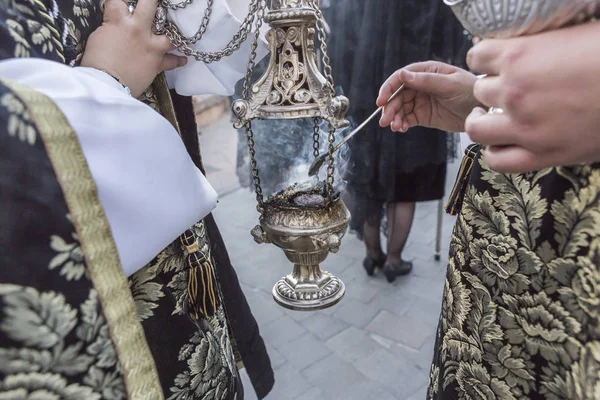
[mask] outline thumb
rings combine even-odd
[[[176,68],[181,67],[187,64],[187,58],[183,56],[178,56],[171,54],[165,54],[161,62],[160,67],[160,71],[172,70]]]

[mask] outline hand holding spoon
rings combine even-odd
[[[376,116],[381,113],[385,105],[380,107],[360,125],[349,134],[341,141],[334,147],[333,152],[337,151],[340,148],[357,133],[369,122]],[[309,176],[313,176],[317,175],[320,169],[326,160],[329,155],[329,151],[315,158],[309,168],[308,173]],[[387,100],[386,105],[396,97],[404,88],[404,83],[390,96],[391,97]]]

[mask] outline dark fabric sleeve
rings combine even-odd
[[[236,273],[231,263],[221,235],[212,215],[210,215],[205,219],[207,232],[210,239],[212,254],[216,264],[216,268],[225,303],[225,308],[238,349],[253,385],[255,391],[259,399],[264,398],[270,391],[274,384],[274,375],[264,341],[260,335],[258,325],[242,290]],[[181,96],[174,91],[170,91],[184,143],[194,162],[204,173],[199,146],[199,141],[191,97]]]

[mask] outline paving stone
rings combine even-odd
[[[409,348],[401,344],[395,344],[389,349],[393,353],[410,360],[415,367],[424,372],[429,372],[433,358],[435,337],[431,337],[426,340],[421,349],[417,350]]]
[[[412,366],[412,360],[404,358],[393,353],[386,349],[379,348],[370,352],[366,357],[362,357],[358,363],[356,363],[356,368],[371,380],[386,385],[393,385],[401,377],[405,376],[409,373],[414,372],[414,366]]]
[[[435,301],[421,298],[413,303],[411,307],[408,308],[404,314],[406,316],[425,323],[426,324],[437,327],[441,311],[441,297],[439,301]]]
[[[380,344],[375,341],[363,330],[353,327],[351,327],[333,337],[326,342],[327,347],[336,353],[341,358],[349,362],[359,362],[375,351],[385,349]]]
[[[276,370],[275,383],[273,390],[268,395],[267,400],[282,400],[293,399],[311,390],[312,386],[304,377],[299,370],[295,369],[289,364],[285,364]]]
[[[385,310],[399,316],[405,314],[413,305],[416,301],[417,297],[411,294],[405,293],[402,289],[395,287],[388,288],[384,291],[380,291],[379,295],[372,300],[370,304],[371,306],[380,310]]]
[[[427,385],[425,385],[420,388],[412,395],[406,400],[425,400],[427,395]]]
[[[330,354],[331,352],[322,342],[318,340],[310,333],[306,333],[299,338],[294,340],[287,344],[280,347],[279,351],[284,358],[294,367],[301,370],[311,365],[321,359]]]
[[[281,346],[285,346],[294,340],[300,337],[306,333],[306,329],[305,329],[295,321],[286,315],[284,315],[276,320],[264,326],[261,330],[262,336],[267,344],[279,350]]]
[[[375,297],[380,292],[380,288],[375,285],[368,284],[370,280],[365,280],[363,276],[363,278],[356,279],[346,282],[346,293],[344,299],[352,299],[360,302],[366,304],[372,301]]]
[[[324,399],[344,399],[343,394],[351,384],[367,383],[368,379],[354,368],[351,364],[345,361],[335,354],[331,354],[309,367],[302,370],[302,374],[310,384],[321,389],[325,395]]]
[[[420,349],[427,337],[433,333],[431,326],[425,324],[417,320],[404,316],[397,316],[386,311],[381,311],[367,327],[367,330],[400,343],[404,344],[413,349]]]
[[[395,384],[387,387],[385,388],[397,397],[396,398],[404,400],[407,399],[426,386],[429,380],[429,371],[425,372],[419,373],[411,373],[405,376],[399,377]],[[421,400],[425,400],[424,396]]]
[[[399,400],[394,395],[377,383],[368,381],[362,381],[358,383],[350,384],[341,390],[335,397],[327,398],[325,399],[346,400]]]
[[[407,276],[398,278],[394,283],[395,286],[399,288],[404,292],[411,294],[423,299],[431,301],[439,301],[440,305],[444,286],[444,279],[429,279],[420,277],[413,275],[409,275]]]
[[[287,361],[282,355],[279,351],[271,346],[267,345],[267,351],[269,355],[271,362],[272,367],[276,369],[278,368],[287,362]]]
[[[320,340],[324,342],[333,336],[346,329],[350,326],[346,323],[337,319],[331,315],[327,315],[320,311],[312,316],[299,322],[302,326],[312,333]]]
[[[293,400],[324,400],[326,399],[324,394],[321,389],[314,387],[302,394],[297,397]]]
[[[244,285],[246,297],[253,313],[256,319],[260,326],[264,326],[284,315],[282,308],[275,304],[271,296],[259,290],[251,290],[248,285]]]
[[[346,299],[338,305],[337,311],[334,314],[335,317],[347,323],[356,327],[362,328],[372,321],[379,311],[378,309],[367,304],[365,304],[353,299]]]

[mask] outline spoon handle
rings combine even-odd
[[[336,151],[342,146],[364,127],[368,123],[376,116],[382,112],[384,106],[381,106],[374,112],[362,123],[349,134],[334,147],[334,151]],[[386,105],[395,98],[396,98],[399,93],[403,90],[405,85],[403,83],[390,97],[387,101]]]

